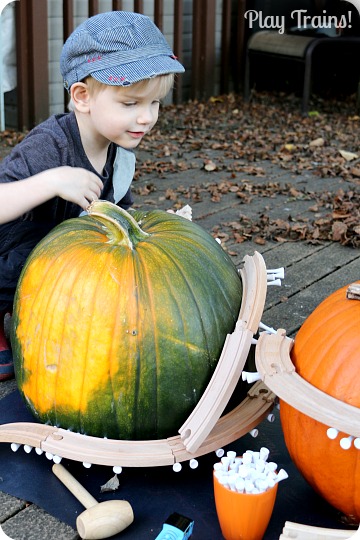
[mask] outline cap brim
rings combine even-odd
[[[91,72],[91,76],[95,79],[107,85],[122,86],[127,86],[146,79],[150,79],[161,75],[173,73],[181,73],[186,71],[180,62],[175,57],[163,56],[147,58],[126,64]]]

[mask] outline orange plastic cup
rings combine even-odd
[[[234,492],[220,484],[215,476],[213,476],[215,501],[217,514],[222,533],[225,540],[262,540],[270,520],[274,507],[277,491],[278,484],[264,492],[257,494]]]

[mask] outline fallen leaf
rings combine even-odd
[[[180,216],[191,221],[192,221],[192,208],[188,205],[186,205],[176,211],[175,213]]]
[[[289,152],[291,152],[295,150],[296,148],[297,147],[293,144],[285,144],[283,148]]]
[[[343,238],[347,231],[347,225],[341,222],[334,222],[332,226],[332,236],[333,240],[338,241],[339,241]]]
[[[118,478],[117,474],[115,474],[110,480],[100,487],[100,491],[101,493],[106,492],[112,492],[116,491],[119,487],[120,484]]]
[[[353,176],[360,177],[360,167],[353,167],[350,171]]]
[[[355,153],[343,150],[339,150],[339,152],[343,158],[347,161],[351,161],[358,158],[359,156],[356,154]]]
[[[310,147],[320,147],[324,145],[325,143],[324,138],[323,140],[322,136],[311,141],[309,144]]]
[[[266,244],[266,240],[262,237],[255,237],[254,240],[255,243],[259,245],[264,245]]]
[[[204,168],[205,170],[210,172],[216,170],[217,168],[216,164],[211,161],[209,161],[205,163]]]

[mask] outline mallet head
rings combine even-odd
[[[121,532],[133,522],[134,516],[131,505],[126,500],[113,500],[101,502],[89,508],[80,514],[76,521],[77,530],[81,538],[87,540],[101,540],[112,536]]]

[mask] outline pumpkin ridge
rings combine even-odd
[[[293,355],[296,366],[296,360],[298,356],[306,354],[307,363],[303,363],[298,369],[298,373],[306,380],[312,384],[319,387],[316,381],[318,377],[318,365],[312,360],[315,358],[321,353],[326,351],[331,350],[333,344],[336,343],[336,336],[332,335],[333,336],[326,336],[326,338],[322,340],[322,336],[318,336],[317,342],[314,344],[309,341],[303,344],[302,350],[299,351],[294,347]]]
[[[116,419],[116,424],[120,426],[121,418],[117,403],[117,393],[116,395],[114,380],[115,380],[118,369],[112,370],[113,361],[110,366],[110,377],[109,377],[113,399],[114,406],[113,409],[113,413]],[[121,328],[120,319],[122,315],[119,310],[115,310],[115,313],[112,327],[113,329],[111,333],[115,337],[111,341],[111,346],[109,351],[109,355],[111,359],[116,357],[116,346],[117,341],[115,338],[117,328]],[[115,302],[117,305],[121,305],[121,298],[123,294],[122,288],[120,286],[118,289],[117,301]]]
[[[222,296],[228,307],[231,314],[232,312],[230,300],[225,293],[224,281],[227,279],[225,278],[219,281],[217,278],[218,274],[214,270],[214,266],[210,268],[202,265],[202,260],[200,262],[204,271],[204,275],[211,278],[216,284],[217,289],[221,292]],[[209,238],[209,244],[211,239],[213,240],[214,246],[218,249],[219,257],[224,256],[224,258],[228,258],[222,247],[220,247],[216,241],[210,237]],[[211,303],[210,305],[214,316],[214,320],[217,321],[219,314],[214,308],[214,307]],[[190,247],[192,248],[194,244],[195,257],[198,249],[193,242],[192,242]],[[239,281],[242,291],[242,285],[240,275],[239,277]],[[237,318],[237,314],[234,318],[234,328]],[[204,249],[204,245],[201,245],[202,249]],[[213,261],[217,264],[219,262]],[[212,297],[210,294],[210,301]],[[201,239],[199,236],[199,242]],[[239,307],[240,310],[240,304]]]
[[[354,494],[353,499],[353,509],[351,513],[352,515],[356,515],[357,514],[356,509],[360,507],[360,491],[354,486],[352,490]],[[355,467],[354,476],[353,474],[354,479],[354,483],[355,485],[356,479],[360,477],[360,462],[359,458],[354,460]]]
[[[67,293],[66,307],[62,313],[61,334],[57,334],[58,343],[63,343],[65,336],[65,331],[68,324],[69,308],[71,297],[69,293],[74,292],[74,286],[79,275],[83,275],[87,266],[91,267],[91,253],[88,249],[82,250],[82,258],[87,255],[86,259],[81,261],[81,266],[77,259],[75,266],[72,250],[67,250],[64,255],[68,263],[64,266],[65,272],[63,272],[64,278],[62,282],[63,287],[59,287],[59,281],[56,282],[53,294],[48,294],[52,301],[53,309],[50,321],[54,321],[54,314],[56,314],[57,304],[64,295],[64,288],[66,288],[65,294]],[[61,366],[58,366],[54,383],[54,389],[53,406],[43,413],[53,415],[56,423],[59,411],[61,412],[63,406],[62,403],[63,401],[59,395],[58,386],[59,381],[61,374]],[[79,417],[78,421],[80,426],[81,399],[83,384],[80,390],[74,396],[72,391],[72,399],[77,400],[74,406],[74,410],[78,413]],[[68,287],[70,273],[73,276],[71,288]],[[53,295],[55,291],[57,299],[57,302]],[[73,379],[73,372],[68,375]],[[53,322],[48,327],[53,328]],[[67,267],[70,271],[69,274],[66,271]],[[79,370],[79,364],[75,368]],[[86,372],[83,368],[83,374]],[[77,254],[77,249],[75,253]]]
[[[53,290],[51,294],[49,294],[49,303],[51,298],[53,302],[53,308],[51,316],[51,322],[50,327],[53,327],[54,316],[56,312],[56,308],[57,302],[53,300],[53,295],[57,295],[59,299],[62,295],[62,289],[59,285],[59,280],[54,285]],[[57,366],[56,375],[54,383],[55,391],[54,389],[53,408],[52,406],[54,417],[56,423],[57,415],[57,393],[59,374],[59,367],[57,362]],[[61,338],[61,343],[63,340],[65,324],[65,313],[63,313],[62,323]],[[71,257],[68,258],[68,263],[65,267],[65,269],[69,266],[70,270],[73,265],[73,261]],[[63,280],[63,287],[64,287],[69,278],[67,274],[66,279],[67,280]],[[77,275],[74,275],[73,280],[74,285]],[[39,395],[37,391],[37,402],[39,402]],[[44,411],[47,415],[52,412],[48,411]],[[38,376],[37,381],[39,386],[40,379]],[[70,299],[69,297],[66,304],[69,304]],[[48,313],[47,306],[45,312]],[[39,339],[40,344],[41,343],[42,339]],[[68,252],[66,255],[68,256]]]
[[[74,270],[74,259],[70,255],[68,266],[72,268],[74,278],[72,283],[71,290],[67,289],[68,294],[67,305],[67,309],[63,311],[62,326],[62,335],[60,343],[64,343],[65,330],[73,326],[69,320],[72,315],[69,308],[70,302],[70,298],[74,293],[78,298],[82,296],[83,285],[86,280],[80,280],[81,289],[78,287],[74,292],[73,284],[76,282],[79,275],[84,275],[87,267],[93,267],[91,259],[91,252],[87,249],[82,252],[82,259],[85,252],[87,256],[83,262],[80,257]],[[78,425],[81,426],[82,424],[81,418],[84,413],[83,405],[80,398],[83,394],[85,379],[84,375],[87,373],[88,355],[83,356],[84,363],[81,370],[77,358],[77,335],[76,331],[68,346],[71,355],[73,350],[76,358],[76,372],[83,372],[83,378],[80,392],[78,386],[69,389],[73,399],[77,405],[72,409],[78,411]],[[55,390],[54,401],[54,407],[50,408],[47,414],[58,416],[58,410],[63,411],[64,396],[59,396]],[[61,365],[56,374],[56,380],[58,384],[60,377],[64,378],[69,377],[69,373],[62,374]],[[109,256],[105,252],[106,257],[103,257],[102,266],[106,267]],[[60,288],[58,298],[63,295],[64,291]],[[58,301],[53,299],[54,311]],[[70,380],[74,378],[73,372],[70,372]],[[102,272],[98,280],[98,285],[101,280]],[[92,296],[96,299],[96,291]],[[87,343],[89,343],[89,332],[88,334]],[[99,256],[96,261],[99,262]],[[56,283],[58,288],[59,282]],[[70,414],[69,410],[66,414]],[[67,275],[67,280],[70,278]],[[76,386],[76,379],[74,383]],[[57,388],[57,383],[55,386]]]
[[[82,425],[81,416],[84,411],[81,398],[83,394],[88,357],[87,353],[88,349],[88,345],[86,348],[86,353],[83,357],[83,363],[80,369],[79,363],[76,366],[76,373],[81,372],[82,374],[82,381],[76,392],[70,388],[72,398],[73,410],[76,411],[78,417],[77,422],[78,427]],[[73,284],[77,285],[78,276],[85,275],[86,269],[89,266],[89,272],[92,266],[91,257],[91,251],[88,249],[83,249],[81,253],[80,264],[77,261],[76,268],[76,273]],[[62,387],[57,383],[62,375],[61,366],[60,366],[57,372],[56,382],[54,396],[54,410],[55,418],[58,418],[58,413],[62,411],[64,399],[59,394],[59,389]],[[67,327],[72,325],[69,322],[69,318],[71,295],[68,294],[66,308],[63,313],[61,341],[62,344],[65,339]],[[69,257],[69,266],[73,269],[74,262],[68,250],[65,257]],[[76,291],[73,285],[69,293],[76,294]],[[81,289],[84,289],[84,280],[82,280]],[[73,378],[74,376],[73,371],[69,374]],[[75,338],[73,338],[70,346],[71,348]],[[89,342],[89,332],[88,334],[87,345]],[[96,295],[94,292],[94,298]]]
[[[104,351],[104,355],[99,359],[100,361],[95,365],[94,360],[90,358],[88,354],[86,356],[86,362],[85,366],[90,366],[93,372],[101,364],[106,372],[108,377],[99,377],[107,380],[107,384],[102,386],[93,386],[83,378],[81,394],[83,397],[83,402],[88,404],[88,408],[82,404],[80,408],[79,425],[81,425],[81,431],[84,432],[85,428],[91,420],[91,415],[98,415],[97,411],[93,411],[96,404],[96,400],[95,396],[98,395],[103,404],[104,409],[108,414],[116,416],[116,424],[121,423],[121,417],[115,400],[114,381],[121,367],[114,360],[117,356],[114,347],[114,339],[110,340],[111,345]],[[93,300],[91,304],[93,308],[93,312],[99,316],[105,315],[96,302],[98,295],[98,290],[103,280],[108,276],[114,279],[111,270],[116,261],[116,256],[114,259],[114,251],[110,250],[103,259],[102,269],[99,273],[99,277],[97,284],[94,288]],[[96,330],[93,321],[94,315],[92,315],[92,324],[88,326],[87,350],[95,349],[91,336]],[[111,314],[118,311],[113,307],[117,305],[115,299],[109,298],[111,309]],[[125,248],[126,259],[131,261],[131,252]],[[118,291],[118,298],[121,298],[122,292],[121,287]],[[117,318],[115,318],[112,328],[116,330],[115,326]],[[88,370],[86,368],[82,371],[85,375]],[[111,336],[114,338],[114,331]],[[109,305],[105,306],[110,309]],[[112,435],[117,437],[117,434]]]
[[[40,355],[39,353],[41,345],[41,337],[44,333],[44,326],[43,321],[38,321],[38,318],[35,313],[35,316],[28,316],[25,329],[23,329],[24,321],[21,321],[18,326],[18,332],[21,331],[24,336],[35,334],[31,330],[35,320],[40,330],[37,341],[39,349],[31,351],[24,349],[22,351],[23,364],[28,373],[27,381],[26,379],[23,384],[29,383],[33,388],[32,393],[35,399],[30,401],[38,402],[38,390],[39,382],[36,378],[35,385],[35,389],[33,386],[33,374],[38,368]],[[32,291],[32,302],[29,308],[29,313],[32,313],[34,304],[38,298],[44,298],[46,306],[48,306],[50,301],[51,296],[49,294],[45,295],[45,289],[40,285],[36,290],[36,292]],[[46,276],[53,270],[53,265],[47,263],[46,268]],[[37,272],[38,268],[37,265],[32,271],[33,274]],[[39,258],[40,262],[46,261],[48,258]],[[53,288],[57,285],[54,280],[53,284]],[[29,274],[27,278],[31,280],[31,274]],[[24,285],[23,280],[21,285]]]
[[[177,268],[178,274],[190,293],[194,296],[193,292],[184,273],[183,265],[181,265],[178,257],[174,257],[165,249],[160,248],[156,245],[156,254],[154,255],[153,251],[155,251],[154,246],[147,244],[142,246],[149,251],[146,255],[146,260],[149,261],[150,257],[149,252],[155,261],[159,258],[157,254],[161,251],[163,259],[166,256],[166,260],[172,262],[171,268]],[[192,390],[191,380],[185,381],[177,381],[178,386],[181,383],[186,384],[187,389],[184,391],[184,395],[191,396],[192,400],[196,397],[193,395]],[[171,289],[175,290],[172,282],[168,280],[167,272],[161,275],[161,280],[167,280],[166,288]],[[199,315],[199,306],[196,298],[193,298],[193,304]],[[210,355],[207,341],[203,341],[206,347],[206,357],[210,359]],[[188,347],[185,347],[184,356],[189,357]],[[178,307],[177,310],[183,322],[181,307]],[[139,258],[141,259],[141,249],[138,249],[137,253]],[[179,303],[176,298],[176,294],[171,295],[179,306]],[[187,342],[189,338],[186,338],[185,329],[183,339]],[[161,266],[167,267],[167,264],[162,263]],[[190,366],[193,372],[194,370],[194,365]],[[197,318],[202,322],[201,316]],[[184,323],[182,322],[183,328],[185,328]],[[159,411],[159,401],[157,408]],[[156,344],[158,348],[158,339]],[[158,414],[158,418],[162,415]],[[161,353],[159,358],[162,358]],[[176,276],[173,281],[177,279]],[[174,270],[172,274],[175,274]]]
[[[44,341],[44,335],[47,328],[52,326],[51,321],[52,323],[53,319],[54,308],[52,313],[51,318],[49,316],[49,323],[46,323],[42,318],[40,325],[41,330],[39,334],[38,345],[38,349],[33,351],[33,355],[36,362],[35,371],[39,370],[40,373],[44,369],[46,373],[46,366],[42,367],[40,364],[40,360],[41,356],[40,351]],[[61,296],[61,287],[59,287],[59,279],[53,281],[51,291],[48,290],[47,287],[43,288],[41,284],[36,295],[34,295],[34,301],[38,293],[44,290],[44,298],[46,293],[47,299],[45,303],[46,314],[51,301],[56,306],[57,302],[53,302],[53,296],[55,293],[58,298]],[[37,405],[40,401],[41,397],[41,381],[40,377],[36,377],[36,381],[35,382],[36,388],[34,392],[34,400]],[[71,261],[69,261],[65,268],[71,268]],[[47,275],[48,276],[50,271],[52,274],[53,267],[51,266]],[[54,411],[56,414],[56,409],[54,406]],[[48,413],[44,409],[43,413]],[[54,385],[56,388],[56,380]],[[69,277],[67,274],[67,281]],[[63,286],[65,281],[63,280]],[[34,371],[32,369],[32,374]],[[56,405],[56,400],[54,402]]]
[[[207,333],[203,323],[203,319],[201,316],[201,311],[198,304],[197,295],[191,286],[186,278],[186,271],[185,273],[183,265],[180,265],[180,261],[176,258],[175,258],[161,247],[159,250],[163,252],[167,257],[174,265],[177,269],[187,289],[191,295],[191,298],[196,309],[198,313],[200,322],[203,330],[203,335],[207,337]],[[210,359],[211,356],[208,345],[208,339],[204,339],[207,353],[207,357]],[[212,307],[211,305],[212,313],[214,313]],[[214,321],[217,321],[216,316]]]
[[[184,266],[170,257],[173,263],[175,263],[187,287],[198,313],[201,324],[204,337],[204,343],[206,347],[206,355],[208,359],[210,369],[214,370],[214,362],[212,361],[209,349],[209,336],[206,330],[203,317],[201,316],[198,298],[198,290],[193,289],[186,278],[184,270]],[[208,289],[207,284],[208,279],[204,280],[201,278],[205,276],[209,277],[208,268],[202,265],[202,260],[197,260],[197,248],[191,243],[188,250],[193,252],[194,259],[199,266],[199,262],[203,271],[198,273],[198,280],[196,284],[198,288],[200,281],[204,291]],[[209,300],[207,306],[211,309],[210,313],[215,324],[215,327],[217,331],[217,339],[221,338],[222,346],[226,336],[220,335],[218,322],[219,316],[218,312],[214,309],[214,305]],[[210,280],[215,281],[217,286],[219,282],[215,279],[213,274]],[[218,290],[221,290],[222,295],[224,296],[221,287],[218,286]],[[211,294],[209,298],[213,298]]]
[[[80,274],[84,272],[84,268],[89,264],[89,260],[83,261],[80,269],[76,263],[76,275],[74,269],[74,260],[71,254],[71,250],[67,250],[64,256],[68,259],[68,263],[65,267],[65,271],[68,268],[73,270],[73,279],[71,289],[73,291],[74,284]],[[54,393],[53,408],[53,412],[56,422],[58,415],[58,383],[60,376],[61,367],[58,365],[54,384],[55,388]],[[67,322],[68,311],[70,302],[70,294],[68,294],[66,305],[66,309],[63,311],[61,335],[58,335],[59,342],[62,343],[64,339],[65,329]],[[54,291],[58,291],[58,300],[63,296],[63,289],[59,287],[59,282],[57,282]],[[53,311],[51,317],[53,322],[56,311],[57,302],[53,300]],[[81,392],[78,392],[78,407],[75,407],[75,411],[79,409]],[[62,281],[64,287],[69,278],[67,274],[66,279]],[[49,326],[52,327],[53,323]]]
[[[21,376],[22,380],[22,386],[26,381],[34,370],[32,361],[30,366],[28,366],[26,370],[20,370],[22,374],[27,373],[26,379],[24,381],[24,377]],[[24,336],[31,335],[30,329],[33,322],[32,318],[28,316],[26,328],[22,332]],[[31,312],[36,301],[38,293],[41,297],[41,287],[38,287],[36,293],[32,297],[32,302],[29,307],[29,311]],[[29,259],[26,262],[19,280],[19,283],[23,284],[25,272],[29,264]],[[18,311],[16,315],[19,322],[17,328],[17,333],[22,327],[25,323],[20,318],[20,314]],[[25,360],[24,355],[25,351],[22,347],[21,354],[21,363],[25,368]],[[51,262],[52,261],[48,260],[46,271],[48,271],[51,266]],[[33,357],[35,359],[38,357],[34,354]],[[27,298],[27,304],[29,301]]]
[[[112,325],[112,330],[108,331],[112,343],[108,349],[107,354],[109,373],[109,384],[107,394],[109,394],[109,400],[108,405],[110,408],[109,414],[113,414],[116,419],[116,425],[121,426],[124,431],[128,429],[127,427],[126,410],[131,408],[133,412],[136,402],[136,396],[134,388],[134,378],[132,373],[137,373],[137,368],[129,364],[129,360],[123,357],[122,349],[132,346],[136,335],[132,335],[132,344],[130,344],[128,337],[130,330],[124,330],[124,325],[130,328],[134,323],[132,317],[133,311],[136,314],[137,309],[134,310],[132,305],[129,305],[125,317],[123,309],[125,302],[128,302],[128,295],[124,294],[123,287],[126,280],[122,272],[115,277],[113,277],[112,267],[118,268],[120,258],[127,269],[131,268],[128,274],[133,274],[134,258],[136,251],[125,248],[120,254],[112,250],[113,257],[111,265],[108,265],[107,272],[115,281],[121,285],[118,289],[116,298],[112,301],[110,311],[114,317],[114,321]],[[125,387],[128,391],[127,401],[125,405],[121,400]],[[136,290],[136,283],[130,282],[131,291]],[[121,381],[117,393],[115,390],[116,383],[117,385]]]
[[[156,310],[154,307],[154,295],[149,277],[150,273],[147,265],[143,260],[141,249],[138,249],[134,258],[135,280],[137,284],[138,295],[137,298],[137,307],[138,319],[140,312],[140,307],[142,304],[142,291],[146,289],[145,293],[148,299],[147,306],[150,311],[150,315],[147,319],[147,324],[151,323],[152,330],[151,334],[155,352],[155,360],[154,358],[155,367],[152,371],[152,383],[157,390],[158,386],[158,370],[159,368],[158,359],[161,355],[159,348],[158,328],[155,322],[157,319],[156,314]],[[156,392],[156,397],[153,401],[153,406],[156,413],[154,415],[154,427],[156,433],[158,429],[159,406],[158,399],[158,392]],[[137,380],[137,392],[135,400],[135,403],[139,404],[140,402],[138,394],[140,390],[140,367],[139,365]],[[139,418],[138,411],[138,407],[135,407],[136,415],[135,422],[134,422],[137,431]],[[139,279],[139,275],[143,275],[145,280]],[[146,288],[144,285],[144,280],[146,283]]]
[[[338,316],[342,316],[342,323],[349,333],[353,328],[355,336],[358,323],[353,317],[345,316],[341,314],[347,311],[342,304],[338,315],[331,313],[326,320],[326,327],[322,331],[320,336],[318,331],[315,344],[311,338],[313,330],[309,330],[309,326],[306,321],[303,326],[303,333],[298,332],[299,339],[302,337],[301,346],[298,346],[299,341],[296,341],[292,353],[295,366],[298,364],[297,357],[302,359],[301,365],[298,369],[299,374],[306,380],[321,390],[329,393],[329,387],[334,389],[340,388],[341,384],[333,385],[334,381],[338,378],[342,371],[347,370],[344,365],[327,364],[326,371],[320,370],[318,364],[312,360],[316,358],[321,358],[329,354],[334,354],[336,350],[351,361],[353,349],[350,343],[342,343],[341,338],[335,333],[328,330],[328,327],[332,328],[335,323]],[[354,400],[348,400],[340,390],[331,393],[334,397],[355,405]],[[346,354],[347,349],[350,351]]]
[[[141,401],[141,391],[140,393],[141,386],[141,382],[142,368],[140,356],[139,351],[139,343],[138,341],[139,331],[136,336],[136,361],[134,393],[134,399],[135,405],[133,414],[135,430],[136,433],[139,422],[139,404]],[[132,258],[134,270],[135,280],[135,285],[137,293],[136,298],[136,306],[137,330],[139,323],[139,283],[138,274],[136,271],[136,267],[134,253]],[[138,249],[135,254],[137,255],[136,260],[138,259],[139,251]]]
[[[116,305],[119,307],[118,311],[122,318],[119,323],[114,336],[115,343],[122,343],[121,347],[116,349],[112,348],[115,354],[110,353],[112,357],[119,359],[112,374],[111,379],[113,385],[116,380],[118,387],[120,382],[120,393],[114,394],[114,406],[117,412],[116,416],[119,420],[119,425],[122,425],[124,429],[128,430],[129,419],[126,416],[126,411],[131,410],[131,421],[134,425],[135,412],[138,405],[138,384],[137,379],[139,371],[139,335],[142,331],[140,327],[139,314],[139,303],[138,299],[139,295],[137,280],[135,274],[135,262],[140,249],[135,249],[134,251],[126,250],[126,263],[127,273],[133,276],[133,280],[128,287],[130,291],[130,297],[126,293],[124,297],[121,286],[118,292],[118,301]],[[123,359],[121,348],[131,348],[132,352],[129,358],[126,354]],[[127,431],[127,438],[133,438],[133,432]],[[126,394],[126,404],[122,400],[122,396],[125,390]],[[136,296],[136,305],[130,300]],[[124,319],[124,308],[127,315]]]
[[[157,389],[159,378],[159,369],[161,370],[164,359],[164,354],[161,349],[160,344],[164,336],[159,334],[157,321],[158,317],[154,293],[151,278],[150,280],[151,273],[148,269],[149,264],[146,264],[146,260],[149,261],[150,257],[149,252],[156,263],[156,257],[158,250],[156,251],[156,255],[153,254],[154,246],[147,250],[145,258],[141,255],[143,250],[137,249],[136,265],[137,269],[136,273],[147,277],[145,287],[143,281],[145,280],[140,280],[139,292],[139,296],[138,300],[141,305],[143,301],[142,295],[147,297],[146,304],[150,308],[151,316],[146,318],[151,321],[152,329],[153,343],[155,354],[155,363],[153,371],[155,378],[152,382]],[[156,390],[156,396],[153,402],[153,406],[156,411],[156,415],[154,418],[154,427],[156,430],[161,429],[160,415],[159,392]],[[161,273],[162,286],[169,291],[174,289],[167,272]],[[175,294],[170,294],[177,306],[179,305]],[[164,251],[167,260],[172,260],[167,252]],[[136,402],[138,406],[136,410],[142,405],[138,398]],[[177,312],[181,316],[181,310],[178,306]],[[141,428],[137,419],[135,425]],[[162,264],[161,267],[166,268],[167,264]],[[177,381],[177,384],[183,383],[186,381]],[[188,353],[186,347],[184,352]],[[141,377],[141,372],[138,377]]]
[[[203,290],[207,289],[206,283],[208,281],[216,282],[216,287],[220,292],[229,309],[229,313],[233,313],[231,307],[230,300],[225,293],[224,281],[226,281],[226,278],[219,281],[213,267],[204,266],[202,260],[198,260],[197,254],[198,252],[198,248],[193,238],[183,238],[187,242],[186,247],[186,254],[191,253],[194,260],[197,265],[201,266],[198,276],[199,281],[205,275],[207,279],[203,281]],[[210,307],[211,309],[213,320],[217,323],[220,315],[211,301],[213,299],[213,295],[209,295],[208,308]],[[219,250],[218,254],[227,256],[223,250],[211,236],[205,240],[212,243]],[[217,334],[217,339],[221,339],[225,340],[225,338],[219,330],[221,325],[216,324]],[[231,331],[233,331],[237,319],[237,315],[233,317],[234,325]],[[195,293],[192,289],[192,297],[196,300],[197,292]],[[218,265],[218,261],[214,261],[213,252],[212,257],[214,265]],[[182,264],[181,269],[182,274],[184,274],[184,267]],[[173,239],[167,237],[167,241],[170,243]],[[242,290],[241,279],[239,275],[239,283]],[[202,251],[205,251],[203,243],[201,246]],[[203,240],[199,234],[199,241]],[[179,258],[175,259],[178,265]],[[170,230],[172,236],[174,231]],[[239,310],[240,308],[240,301],[239,303]],[[180,216],[179,219],[183,219]]]
[[[91,343],[92,336],[93,324],[89,324],[91,325],[87,325],[86,354],[84,354],[84,363],[81,371],[82,373],[82,380],[81,385],[79,389],[79,395],[80,397],[78,410],[79,416],[79,425],[81,425],[81,415],[87,411],[87,400],[88,392],[84,393],[87,370],[89,363],[89,352],[92,348],[88,345]],[[104,258],[102,271],[98,272],[97,277],[98,277],[97,284],[93,288],[93,300],[95,300],[97,296],[97,292],[100,284],[103,278],[104,268],[107,268],[109,260],[112,259],[112,253],[108,252],[106,257]],[[91,252],[90,254],[90,260],[91,258]],[[92,306],[94,303],[92,301]]]
[[[187,363],[189,370],[194,374],[194,367],[190,361],[189,350],[189,339],[188,332],[186,329],[186,325],[184,321],[183,310],[175,292],[177,292],[173,282],[165,272],[162,278],[166,280],[166,286],[171,293],[171,296],[173,300],[173,306],[176,307],[176,311],[178,315],[178,323],[181,322],[181,326],[182,332],[181,339],[177,335],[177,340],[185,342],[184,349],[183,364]],[[170,255],[167,250],[161,250],[167,259],[167,260],[172,262],[173,266],[177,269],[178,275],[191,294],[193,301],[193,305],[196,309],[199,316],[200,313],[198,303],[186,278],[183,267],[180,265],[178,260]],[[192,394],[191,376],[188,380],[176,381],[176,384],[185,386],[184,390],[184,394],[188,396]],[[206,356],[210,358],[209,350],[206,342],[205,341],[206,349]],[[157,399],[157,408],[159,411],[159,403]],[[203,333],[205,336],[205,330],[203,327]],[[161,358],[161,353],[158,354]]]

